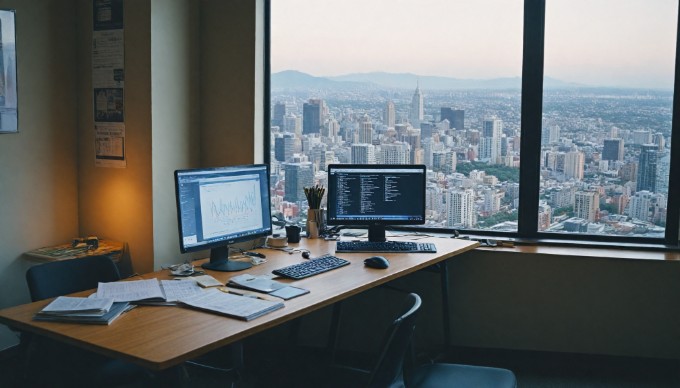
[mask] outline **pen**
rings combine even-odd
[[[252,294],[247,294],[234,291],[229,289],[219,288],[220,291],[231,294],[235,295],[240,296],[246,297],[259,299],[264,300],[268,300],[268,299]]]

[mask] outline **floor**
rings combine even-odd
[[[680,387],[680,361],[623,357],[516,351],[457,349],[456,353],[440,356],[442,361],[501,367],[512,370],[517,377],[518,387],[525,388],[543,387],[552,388],[584,387],[589,388],[622,388],[643,387],[647,388]],[[325,366],[328,361],[326,353],[319,350],[302,349],[292,350],[288,347],[268,346],[256,343],[246,343],[245,354],[248,367],[235,386],[245,388],[275,387],[290,388],[324,387],[331,374]],[[218,387],[230,387],[230,374],[188,366],[185,370],[189,378],[180,386],[205,388]],[[8,388],[39,386],[22,379],[19,356],[11,354],[0,355],[0,386]],[[147,381],[118,386],[122,388],[135,388],[155,385]],[[352,362],[359,363],[361,358],[353,354]]]

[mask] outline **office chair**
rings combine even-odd
[[[152,377],[150,373],[142,367],[89,352],[39,336],[32,336],[22,332],[22,342],[25,349],[25,376],[29,375],[46,379],[50,386],[58,386],[60,382],[70,385],[74,381],[79,381],[85,385],[100,386],[122,384]],[[114,262],[107,256],[90,256],[82,258],[52,262],[33,266],[25,273],[32,302],[96,288],[99,282],[108,282],[120,280],[119,270]]]
[[[416,320],[421,303],[421,299],[416,293],[410,293],[406,299],[404,312],[396,319],[392,323],[384,337],[380,352],[365,386],[372,388],[383,387],[395,388],[400,387],[429,388],[450,387],[501,388],[516,388],[516,378],[512,372],[505,369],[477,366],[455,364],[437,363],[427,364],[413,368],[410,351]]]

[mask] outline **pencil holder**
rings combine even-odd
[[[319,224],[317,220],[318,212],[319,209],[309,209],[307,215],[306,229],[307,233],[307,238],[318,238],[319,234]]]

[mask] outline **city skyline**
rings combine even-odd
[[[521,75],[523,1],[474,1],[438,2],[433,0],[421,1],[393,1],[371,0],[362,2],[351,0],[335,3],[300,0],[272,1],[272,71],[297,70],[317,77],[327,77],[376,71],[471,79],[517,77]],[[545,75],[563,81],[599,86],[669,89],[673,86],[678,3],[674,0],[633,0],[623,3],[612,0],[589,1],[585,0],[570,1],[552,0],[546,4]]]

